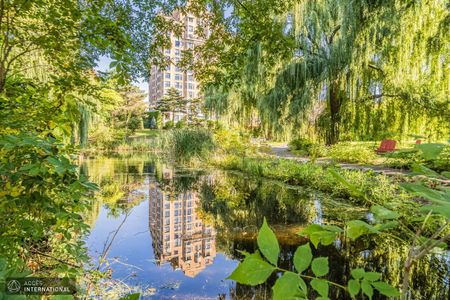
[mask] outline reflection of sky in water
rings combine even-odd
[[[149,288],[156,288],[155,298],[170,297],[177,295],[184,295],[182,299],[198,297],[210,297],[216,299],[219,293],[227,294],[233,283],[224,279],[232,272],[239,262],[228,259],[220,252],[215,256],[212,264],[207,266],[193,278],[187,276],[179,269],[175,271],[169,262],[157,267],[149,227],[149,213],[148,190],[146,200],[134,207],[116,237],[109,252],[108,257],[112,262],[113,278],[122,280],[131,285],[138,285]],[[99,257],[109,234],[120,226],[125,216],[123,215],[116,217],[108,216],[108,210],[103,207],[100,211],[96,224],[86,242],[93,257]],[[139,189],[140,192],[145,192],[145,189]],[[114,258],[121,262],[114,262]]]

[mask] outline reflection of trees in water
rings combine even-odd
[[[143,160],[142,157],[129,156],[120,158],[108,157],[101,157],[94,159],[87,159],[81,164],[80,173],[88,176],[91,181],[96,183],[100,187],[100,191],[97,195],[92,205],[91,215],[88,218],[88,223],[92,226],[97,218],[100,206],[103,205],[108,208],[109,215],[118,216],[132,207],[138,204],[145,199],[145,194],[136,191],[143,185],[145,178],[144,176],[154,163],[151,161]]]
[[[218,231],[217,240],[217,249],[228,256],[237,259],[242,258],[238,250],[253,252],[256,248],[256,231],[265,216],[275,231],[281,244],[280,267],[293,270],[292,257],[298,245],[305,241],[293,239],[288,224],[296,223],[305,225],[310,223],[317,218],[317,207],[313,204],[318,195],[304,190],[295,190],[268,182],[250,180],[234,175],[221,174],[215,178],[214,184],[205,183],[201,186],[202,208],[212,219]],[[348,281],[351,269],[363,266],[368,271],[375,271],[383,274],[383,279],[398,287],[401,282],[402,274],[402,266],[407,254],[406,248],[394,240],[387,239],[382,235],[374,235],[351,242],[340,241],[337,245],[322,247],[314,251],[315,257],[322,256],[329,257],[330,269],[329,280],[343,284]],[[434,256],[420,261],[414,270],[411,299],[449,299],[449,290],[450,266],[444,259]],[[352,208],[347,204],[340,203],[338,199],[320,198],[324,222],[333,223],[360,217],[364,215],[365,209]],[[272,276],[264,285],[253,287],[238,284],[229,292],[233,299],[270,299],[270,288],[276,277]],[[330,288],[330,299],[351,299],[341,290]],[[378,295],[373,299],[386,299]]]
[[[271,225],[302,224],[309,224],[322,217],[327,217],[328,221],[333,220],[337,222],[350,217],[360,217],[364,214],[360,210],[343,202],[336,201],[324,195],[308,189],[298,187],[294,188],[277,182],[262,180],[253,180],[235,174],[217,173],[213,185],[206,182],[201,185],[202,206],[205,211],[214,217],[217,226],[225,230],[254,231],[261,225],[264,216]],[[316,206],[317,202],[321,203],[320,207]],[[322,210],[321,214],[318,209]]]

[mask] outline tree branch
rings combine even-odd
[[[342,25],[339,25],[335,27],[335,28],[328,39],[328,43],[331,44],[332,44],[334,38],[338,31],[340,30],[341,26]]]

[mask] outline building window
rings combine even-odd
[[[189,90],[193,90],[194,88],[194,84],[192,83],[188,83],[188,88]]]
[[[188,81],[194,81],[194,76],[192,75],[188,75]]]
[[[175,47],[180,47],[180,43],[181,44],[179,40],[176,40],[175,43]]]
[[[182,88],[182,84],[180,82],[176,82],[175,84],[175,88],[180,89]]]
[[[165,77],[166,79],[170,79],[171,78],[171,74],[169,73],[165,73]]]
[[[170,56],[171,50],[170,49],[166,49],[165,52],[165,54],[169,54]]]
[[[180,50],[179,49],[175,49],[175,55],[178,56],[180,55]]]
[[[190,25],[188,27],[188,32],[193,32],[193,27],[194,26]]]
[[[165,87],[170,87],[170,81],[165,81],[164,84]]]
[[[182,74],[175,74],[175,80],[183,80]]]
[[[187,42],[187,48],[189,49],[193,49],[194,45],[192,42]]]
[[[166,211],[165,214],[166,219],[168,217],[170,217],[170,211]]]
[[[195,20],[191,17],[189,17],[188,20],[189,22],[193,22]]]
[[[193,92],[189,92],[189,98],[194,98],[194,93]]]

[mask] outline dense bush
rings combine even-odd
[[[163,126],[162,128],[165,129],[170,129],[174,127],[174,122],[172,121],[167,121]]]
[[[188,162],[195,158],[203,159],[207,157],[215,147],[213,136],[210,132],[204,129],[176,129],[169,132],[163,139],[165,140],[164,145],[165,152],[172,156],[175,160],[183,162]]]
[[[5,276],[13,276],[15,270],[28,270],[54,276],[58,272],[73,276],[82,269],[69,267],[83,262],[86,257],[82,241],[78,239],[89,229],[82,218],[90,206],[90,192],[95,190],[96,186],[80,175],[76,166],[72,164],[70,156],[72,149],[63,145],[58,141],[52,138],[42,138],[35,135],[25,134],[19,134],[15,136],[4,135],[0,137],[0,229],[0,261],[6,258],[6,265],[0,263],[0,273]]]
[[[342,142],[344,143],[339,143],[332,146],[328,148],[327,155],[332,159],[340,162],[357,163],[362,163],[367,164],[372,162],[377,159],[374,145],[371,143],[362,143]]]
[[[221,128],[215,131],[215,139],[218,149],[219,154],[232,154],[236,155],[243,156],[250,154],[255,153],[256,147],[250,144],[250,136],[243,134],[239,132],[228,130]]]
[[[324,155],[325,155],[325,148],[322,144],[315,143],[307,139],[302,138],[298,138],[293,140],[289,143],[289,148],[291,152],[298,155],[316,157],[320,157]]]

